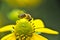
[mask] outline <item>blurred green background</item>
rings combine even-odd
[[[38,18],[39,18],[43,20],[45,24],[45,26],[52,29],[60,32],[60,0],[43,0],[42,3],[41,3],[38,5],[32,6],[34,7],[31,6],[27,7],[29,6],[24,7],[26,6],[22,7],[17,6],[19,5],[14,6],[10,5],[6,2],[4,1],[6,0],[0,0],[0,27],[2,27],[9,24],[15,24],[15,21],[9,19],[7,16],[11,11],[17,9],[25,11],[27,13],[29,13],[33,16],[31,17]],[[50,40],[60,40],[60,34],[58,35],[54,35],[42,34],[42,35],[46,37]],[[0,38],[4,37],[3,36],[8,34],[9,33],[11,32],[3,32],[5,33],[0,33]]]

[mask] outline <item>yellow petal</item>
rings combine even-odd
[[[14,33],[10,33],[12,34],[7,35],[0,40],[16,40],[15,34]]]
[[[37,34],[33,34],[32,38],[30,39],[33,40],[48,40],[48,39],[42,36]]]
[[[13,30],[14,25],[9,25],[5,26],[1,28],[0,27],[0,32],[10,31]]]
[[[40,29],[36,29],[35,31],[44,33],[53,34],[60,34],[58,32],[47,28],[38,28]]]
[[[38,19],[32,21],[34,24],[36,29],[37,28],[44,27],[44,24],[42,20]]]

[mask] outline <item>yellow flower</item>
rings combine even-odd
[[[9,6],[16,7],[27,7],[25,8],[30,7],[34,7],[39,5],[37,4],[42,4],[43,0],[4,0],[4,3],[5,1],[8,5],[9,3]]]
[[[8,35],[7,35],[0,40],[17,40],[15,39],[24,40],[48,40],[48,39],[42,36],[37,34],[36,32],[46,33],[51,34],[60,34],[56,31],[52,30],[48,28],[45,28],[45,26],[43,22],[41,21],[43,20],[37,19],[34,20],[33,18],[31,21],[29,21],[25,18],[21,18],[23,19],[20,19],[16,21],[16,25],[8,25],[2,28],[0,28],[0,32],[11,31],[12,33]]]

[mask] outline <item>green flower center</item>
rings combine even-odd
[[[34,29],[29,21],[25,19],[22,19],[21,21],[20,19],[16,25],[15,30],[16,32],[19,36],[30,37],[33,35]]]

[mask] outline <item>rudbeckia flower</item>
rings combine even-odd
[[[60,34],[58,32],[45,27],[45,26],[42,20],[40,19],[35,19],[27,20],[27,18],[24,18],[20,19],[16,21],[16,25],[8,25],[1,28],[0,27],[0,32],[12,31],[10,32],[12,33],[5,36],[2,38],[0,39],[3,40],[18,40],[16,39],[21,40],[48,40],[48,39],[36,33],[37,32],[50,34]],[[24,14],[23,18],[25,16]]]

